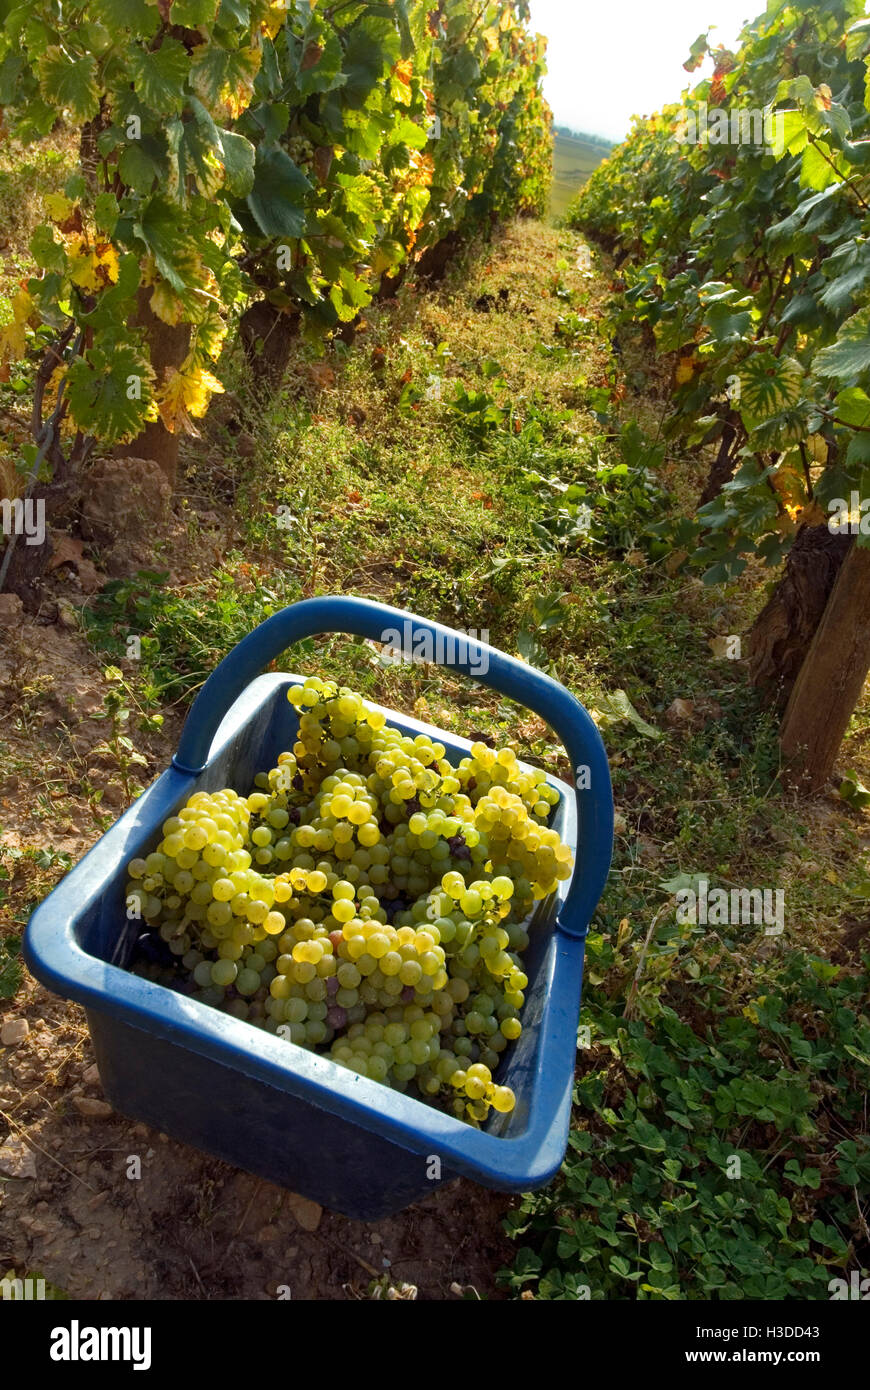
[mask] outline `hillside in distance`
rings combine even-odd
[[[565,133],[564,129],[557,129],[554,134],[554,171],[550,205],[550,215],[555,218],[563,216],[569,204],[594,170],[609,154],[611,147],[606,142]]]

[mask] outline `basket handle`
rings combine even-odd
[[[424,633],[433,641],[433,652],[452,651],[457,659],[442,663],[489,686],[538,714],[556,731],[568,754],[577,786],[578,862],[558,918],[558,927],[569,936],[584,937],[609,873],[613,836],[613,804],[609,767],[601,736],[586,710],[561,684],[533,667],[452,629],[384,604],[349,596],[306,599],[277,612],[246,636],[221,662],[203,686],[188,715],[172,765],[179,771],[192,776],[204,770],[213,738],[226,711],[264,668],[294,642],[319,633],[342,632],[384,643],[398,630],[403,648],[408,652]]]

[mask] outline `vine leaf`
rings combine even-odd
[[[130,54],[129,65],[135,91],[145,105],[164,116],[180,112],[184,104],[184,92],[190,61],[182,42],[172,38],[165,38],[160,48],[153,52],[143,48],[133,48]]]
[[[177,292],[202,288],[205,280],[202,263],[195,238],[188,228],[177,205],[161,195],[154,195],[143,206],[134,229],[152,252],[157,269]]]
[[[296,239],[303,235],[306,223],[306,195],[312,190],[310,182],[285,151],[278,147],[264,151],[258,150],[253,187],[247,199],[247,204],[261,231],[267,237],[285,236]]]
[[[199,432],[193,423],[193,418],[200,418],[205,414],[212,394],[224,391],[223,386],[217,378],[205,368],[195,365],[188,359],[180,369],[167,368],[165,381],[157,400],[160,417],[166,429],[172,433],[183,432],[199,438]]]
[[[70,366],[67,379],[67,396],[70,418],[82,433],[97,435],[105,444],[130,443],[153,416],[152,391],[154,374],[149,361],[132,344],[120,344],[111,352],[95,346],[76,359]]]
[[[46,49],[39,62],[39,74],[44,91],[51,96],[58,106],[67,108],[74,121],[81,124],[96,116],[100,107],[100,98],[96,80],[97,60],[90,54],[73,58],[59,46],[51,46]]]
[[[156,6],[147,0],[91,0],[95,19],[102,23],[110,32],[115,33],[127,30],[135,37],[148,39],[155,34],[160,25],[160,16]]]
[[[260,67],[261,52],[259,48],[247,47],[234,50],[226,50],[212,44],[203,44],[194,48],[190,68],[190,82],[193,89],[212,116],[237,118],[250,104],[255,79]]]
[[[803,395],[804,374],[800,364],[791,358],[778,359],[770,353],[759,353],[749,359],[740,373],[741,401],[741,415],[747,430],[754,430],[759,424],[795,404]]]
[[[870,369],[870,305],[849,318],[842,327],[835,342],[824,348],[816,356],[815,367],[820,376],[841,380],[853,385]]]
[[[215,21],[220,4],[220,0],[172,0],[170,12],[170,23],[186,28],[195,29],[212,25]]]
[[[16,295],[12,304],[12,321],[0,329],[0,363],[19,360],[24,357],[26,348],[26,328],[29,320],[35,312],[35,305],[28,292],[22,289]]]

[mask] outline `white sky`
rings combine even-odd
[[[544,87],[557,123],[620,141],[628,131],[632,114],[650,115],[667,103],[677,101],[683,89],[710,75],[712,68],[709,60],[691,76],[682,69],[693,41],[709,26],[716,25],[710,40],[732,46],[744,22],[764,13],[766,0],[593,0],[531,0],[531,28],[548,36],[548,74]]]

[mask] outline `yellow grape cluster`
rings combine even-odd
[[[457,770],[462,786],[473,789],[473,800],[477,801],[495,787],[504,788],[519,796],[529,811],[542,818],[546,818],[559,799],[559,794],[547,784],[544,772],[540,769],[521,765],[512,749],[493,750],[480,741],[471,745],[470,756],[461,761]]]
[[[537,899],[546,897],[557,888],[559,882],[571,877],[573,858],[570,848],[562,843],[557,832],[541,825],[530,816],[523,799],[498,785],[477,802],[476,825],[481,832],[486,835],[491,862],[515,873],[517,865],[521,869],[524,882],[529,882],[533,896]]]
[[[457,768],[446,759],[446,748],[426,735],[403,735],[350,689],[313,677],[287,691],[298,716],[297,740],[244,798],[232,789],[195,793],[165,825],[156,850],[128,864],[128,910],[145,920],[139,971],[304,1047],[325,1049],[337,1064],[402,1091],[412,1086],[422,1099],[441,1099],[458,1117],[479,1125],[493,1109],[507,1114],[516,1104],[512,1091],[492,1079],[505,1049],[522,1035],[521,1013],[529,980],[521,967],[529,908],[571,872],[571,852],[544,822],[559,797],[540,770],[521,765],[512,751],[475,744]]]

